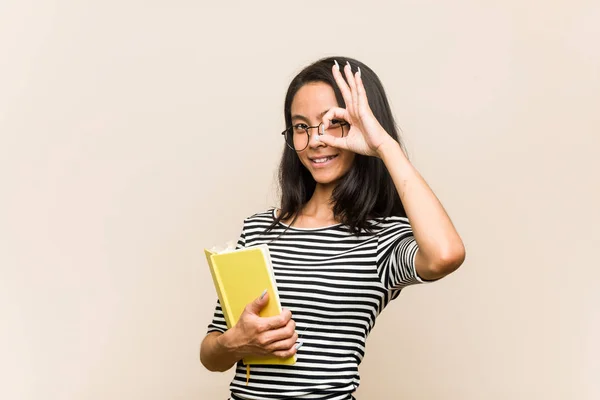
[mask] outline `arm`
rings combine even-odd
[[[409,161],[398,143],[391,139],[379,146],[378,155],[383,161],[391,176],[403,204],[412,228],[414,236],[419,248],[415,257],[415,267],[419,276],[424,279],[429,280],[439,279],[457,269],[463,262],[465,258],[465,250],[461,239],[440,202],[422,177]]]
[[[347,83],[343,77],[337,63],[332,68],[332,72],[345,101],[346,108],[332,108],[323,116],[323,129],[327,129],[332,118],[343,119],[351,125],[346,137],[335,138],[324,135],[318,137],[324,144],[352,151],[356,153],[381,158],[389,172],[406,211],[417,244],[419,248],[415,256],[415,268],[420,277],[429,280],[438,279],[453,271],[461,265],[465,257],[465,249],[459,236],[444,209],[425,181],[411,164],[397,142],[386,132],[377,120],[369,106],[365,88],[362,81],[360,70],[353,74],[349,63],[344,68]]]
[[[223,343],[223,333],[219,332],[208,333],[202,342],[200,350],[200,362],[210,371],[214,371],[223,372],[228,370],[242,358],[231,349],[227,348]]]

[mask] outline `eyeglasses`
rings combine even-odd
[[[299,152],[305,149],[308,145],[310,137],[310,129],[317,128],[317,134],[322,135],[329,135],[335,137],[344,137],[344,126],[350,125],[346,122],[341,120],[331,120],[327,130],[323,130],[323,122],[316,126],[309,126],[303,123],[296,124],[284,130],[281,134],[284,136],[286,144],[293,150]]]

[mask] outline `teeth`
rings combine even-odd
[[[330,157],[321,158],[317,159],[313,159],[312,161],[316,163],[323,163],[335,157],[332,156]]]

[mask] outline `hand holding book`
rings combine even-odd
[[[295,330],[296,325],[289,310],[285,309],[277,316],[267,317],[260,317],[259,313],[269,301],[267,292],[246,306],[235,326],[224,333],[219,339],[221,344],[240,358],[251,356],[268,356],[286,359],[294,356],[301,343],[296,343],[298,336]]]
[[[241,357],[244,364],[294,364],[296,360],[295,354],[301,344],[296,344],[297,336],[290,311],[282,309],[268,246],[264,244],[235,250],[232,245],[220,252],[205,250],[208,263],[228,329],[219,339],[220,344],[230,353]]]

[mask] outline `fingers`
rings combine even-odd
[[[341,138],[325,135],[318,138],[320,142],[328,146],[329,146],[340,149],[348,150],[349,148],[347,144],[347,137],[343,137]]]
[[[277,351],[288,350],[295,346],[297,342],[298,338],[297,334],[294,334],[292,337],[269,344],[264,347],[265,350],[270,353],[273,353]]]
[[[350,88],[344,79],[337,63],[332,67],[333,76],[342,94],[345,104],[346,108],[351,108],[353,103],[352,100],[352,94]]]
[[[352,103],[352,108],[353,112],[357,113],[358,111],[357,90],[356,83],[349,61],[344,68],[345,76],[346,74],[346,79],[350,88],[351,99]]]
[[[288,309],[284,309],[281,314],[271,317],[263,317],[263,331],[278,329],[286,326],[291,319],[292,315]]]
[[[349,114],[354,116],[356,121],[358,117],[366,115],[370,110],[368,104],[366,93],[362,79],[360,69],[358,66],[356,73],[352,73],[352,68],[349,62],[347,60],[344,70],[345,80],[336,62],[332,69],[335,80],[341,92]],[[349,122],[351,120],[345,119]]]
[[[323,130],[328,130],[331,120],[336,119],[340,119],[346,121],[350,123],[352,120],[349,113],[345,108],[335,107],[328,110],[324,115],[322,120],[323,124]]]
[[[357,108],[356,113],[361,117],[369,110],[367,97],[365,88],[363,83],[360,68],[355,75],[357,94]]]
[[[336,119],[340,119],[349,123],[353,122],[351,116],[347,109],[337,107],[333,107],[323,116],[323,127],[324,131],[328,129],[331,120]],[[328,146],[330,146],[342,149],[348,149],[347,141],[347,137],[335,137],[328,135],[319,135],[317,139]]]
[[[279,358],[286,358],[291,356],[296,353],[297,348],[299,347],[297,343],[298,337],[295,321],[294,322],[291,318],[284,327],[264,332],[261,336],[258,343],[266,352],[270,353]]]
[[[329,146],[340,149],[349,150],[349,148],[347,142],[347,137],[336,137],[325,135],[318,137],[321,142],[326,145]]]
[[[287,358],[291,357],[295,354],[296,354],[298,350],[303,344],[302,342],[299,342],[295,344],[290,348],[286,350],[281,350],[273,352],[273,356],[280,358]]]
[[[268,302],[269,298],[269,296],[266,289],[264,290],[262,294],[251,303],[246,306],[246,311],[247,311],[255,315],[258,315],[261,310],[265,307]]]
[[[268,331],[263,334],[263,338],[261,340],[263,345],[269,345],[281,341],[290,340],[292,337],[294,342],[296,341],[298,336],[295,330],[296,326],[295,321],[291,320],[284,327],[277,329]]]

